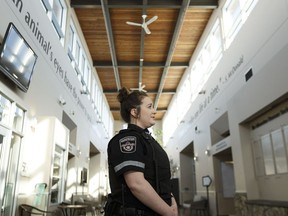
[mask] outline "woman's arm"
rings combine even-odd
[[[134,196],[145,205],[160,215],[167,216],[176,216],[178,215],[177,208],[175,210],[175,206],[170,206],[158,195],[154,189],[150,184],[144,177],[144,174],[141,172],[134,171],[130,171],[123,174],[127,185],[131,191]]]
[[[177,216],[178,214],[178,206],[176,201],[172,193],[172,199],[171,197],[172,201],[172,205],[171,206],[176,213],[177,211]]]

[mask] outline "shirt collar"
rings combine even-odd
[[[128,124],[128,129],[133,129],[140,133],[144,132],[150,134],[149,130],[147,129],[148,128],[144,129],[134,124]]]

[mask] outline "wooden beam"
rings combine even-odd
[[[118,94],[118,91],[116,90],[103,90],[103,93],[107,95]],[[161,94],[176,94],[176,90],[165,90],[161,92],[163,93]],[[151,91],[147,90],[147,93],[150,94],[156,94],[159,92],[155,91]]]
[[[137,8],[141,9],[146,8],[160,8],[158,7],[165,8],[176,8],[180,9],[182,4],[182,2],[178,0],[151,0],[147,1],[147,5],[142,5],[142,0],[141,1],[137,0],[109,0],[108,3],[108,8]],[[71,0],[70,4],[72,8],[101,8],[101,0]],[[217,8],[218,6],[218,0],[191,0],[189,6],[190,7],[212,8]]]
[[[139,62],[138,62],[134,61],[136,62],[118,62],[118,63],[117,67],[120,68],[136,68],[140,67],[140,66]],[[111,61],[94,61],[93,64],[94,67],[99,68],[109,68],[113,67],[113,65]],[[141,67],[153,67],[164,68],[165,66],[165,62],[143,62],[143,66]],[[170,66],[168,67],[173,68],[188,68],[189,66],[189,62],[172,62]]]

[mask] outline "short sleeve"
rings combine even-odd
[[[131,171],[137,171],[144,172],[145,164],[145,160],[143,144],[142,145],[141,140],[137,134],[131,133],[132,134],[128,134],[120,136],[120,135],[116,138],[111,141],[110,142],[108,146],[108,158],[109,166],[112,166],[116,174],[119,175],[123,174],[124,172]]]

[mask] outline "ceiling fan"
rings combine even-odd
[[[151,32],[148,27],[148,25],[155,21],[156,19],[157,21],[158,16],[155,16],[151,18],[151,19],[146,22],[147,15],[142,15],[143,22],[141,23],[143,24],[127,21],[126,23],[129,25],[140,26],[145,30],[146,34],[151,34]]]
[[[148,92],[144,89],[146,86],[147,85],[142,85],[141,81],[140,83],[139,81],[139,87],[137,88],[130,88],[130,90],[133,90],[131,91],[136,90],[146,92]]]

